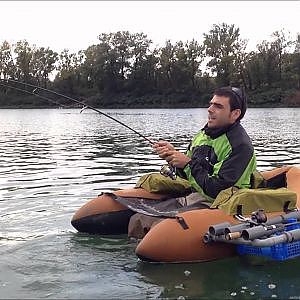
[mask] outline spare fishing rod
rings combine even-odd
[[[0,81],[1,85],[5,86],[2,82],[9,82],[31,87],[34,88],[32,92],[11,86],[7,85],[7,87],[21,91],[26,92],[49,101],[54,102],[47,97],[46,97],[39,95],[38,92],[39,90],[54,94],[60,97],[65,98],[83,106],[83,107],[80,112],[88,108],[95,111],[100,114],[105,116],[110,119],[118,123],[123,126],[132,131],[153,145],[155,143],[148,138],[134,129],[122,122],[103,112],[99,110],[92,106],[88,105],[87,104],[83,102],[68,96],[49,89],[45,88],[35,85],[11,79],[0,79]]]

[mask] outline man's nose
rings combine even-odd
[[[209,105],[208,110],[207,108],[208,112],[213,112],[213,105]]]

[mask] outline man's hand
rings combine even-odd
[[[170,143],[166,141],[157,141],[153,146],[153,148],[159,156],[160,158],[165,159],[167,156],[168,151],[173,150],[175,150],[174,146]]]
[[[166,153],[166,157],[165,160],[171,165],[176,167],[183,168],[188,164],[191,159],[189,157],[182,153],[176,150],[170,150]]]
[[[179,151],[175,150],[174,146],[168,142],[164,141],[159,141],[153,145],[154,150],[158,153],[159,157],[166,160],[170,165],[181,168],[184,168],[186,165],[191,159],[187,156]]]

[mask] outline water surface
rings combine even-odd
[[[140,262],[134,254],[135,243],[128,240],[127,236],[103,237],[77,233],[70,224],[71,217],[78,208],[101,192],[132,187],[142,174],[159,170],[164,162],[155,155],[149,143],[127,129],[105,117],[90,111],[81,114],[75,109],[43,109],[22,110],[4,109],[0,111],[0,215],[0,298],[30,298],[125,299],[190,298],[251,299],[274,297],[287,298],[300,297],[299,276],[300,259],[283,262],[276,262],[238,257],[215,262],[188,264],[148,264]],[[249,109],[243,123],[253,141],[258,161],[258,169],[267,170],[280,165],[300,164],[300,109]],[[102,110],[154,140],[167,138],[180,150],[185,150],[191,138],[206,122],[206,109],[122,109],[116,110]]]

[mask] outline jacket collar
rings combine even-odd
[[[239,124],[241,123],[239,122],[235,122],[235,123],[225,127],[217,128],[209,128],[207,123],[202,129],[203,131],[204,129],[205,134],[214,139],[218,137],[231,130]]]

